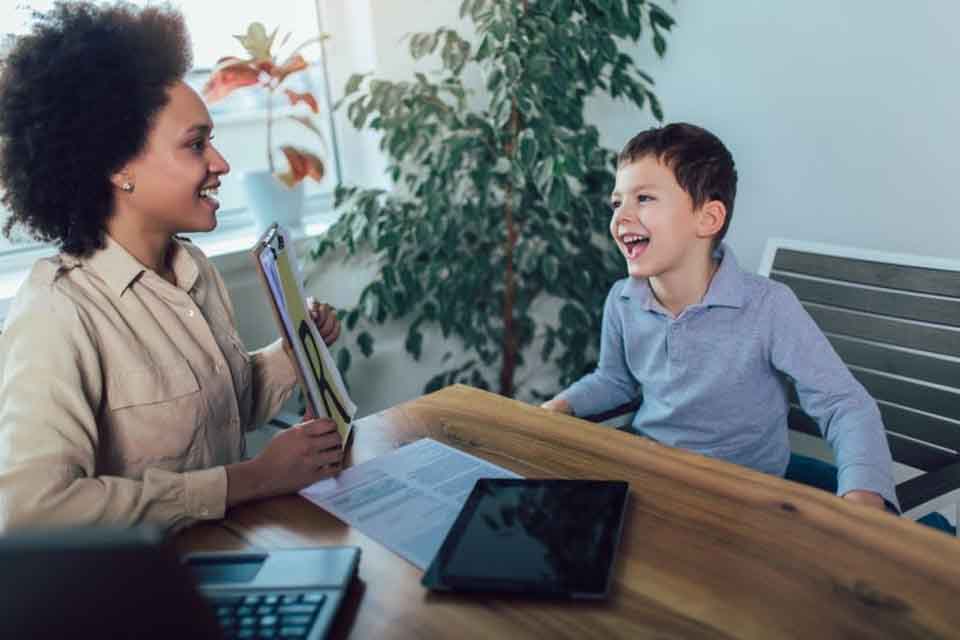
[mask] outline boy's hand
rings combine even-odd
[[[335,311],[330,305],[318,303],[313,297],[307,297],[307,304],[310,315],[326,345],[330,347],[337,339],[341,331],[340,323]]]
[[[571,415],[573,414],[572,408],[566,400],[559,398],[554,398],[541,404],[541,408],[560,413]]]
[[[851,501],[885,510],[885,504],[882,496],[874,492],[862,490],[853,490],[844,494],[843,498]]]

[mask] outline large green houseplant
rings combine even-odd
[[[389,191],[353,188],[339,188],[336,201],[344,213],[321,240],[312,255],[318,260],[334,247],[345,247],[348,255],[371,251],[379,258],[377,277],[363,289],[356,306],[345,311],[345,323],[363,354],[371,355],[375,341],[364,325],[409,320],[405,348],[416,359],[424,348],[424,328],[438,326],[445,338],[458,337],[466,357],[446,360],[448,367],[427,382],[427,391],[458,381],[515,396],[515,375],[527,359],[535,357],[558,368],[557,385],[567,385],[595,365],[602,307],[609,285],[623,273],[622,262],[607,235],[615,153],[601,146],[597,128],[584,120],[585,99],[597,93],[625,100],[663,119],[651,79],[621,47],[649,38],[657,55],[663,56],[673,19],[662,7],[645,0],[463,0],[460,18],[470,17],[477,30],[473,45],[447,27],[409,37],[410,54],[417,59],[439,54],[440,71],[432,79],[418,72],[411,81],[393,82],[357,75],[348,81],[344,103],[352,124],[378,131],[396,189]],[[349,346],[337,354],[342,370],[350,366]],[[538,397],[557,389],[529,389],[528,394]]]

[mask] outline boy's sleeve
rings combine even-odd
[[[600,354],[597,369],[576,382],[557,396],[569,402],[575,416],[589,416],[618,407],[637,398],[640,394],[640,386],[631,373],[626,363],[622,320],[616,307],[621,283],[617,283],[612,287],[604,305],[601,335]]]
[[[899,508],[894,486],[892,460],[881,416],[877,404],[844,364],[827,339],[790,289],[784,286],[775,289],[772,302],[773,318],[771,325],[771,362],[775,369],[788,377],[795,387],[801,408],[816,421],[824,437],[834,449],[838,470],[838,496],[853,490],[873,491]]]

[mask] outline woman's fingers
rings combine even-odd
[[[328,304],[322,304],[317,302],[312,298],[308,298],[308,306],[311,317],[315,324],[323,340],[328,346],[334,343],[339,336],[341,328],[339,320],[333,307]]]
[[[305,434],[311,437],[320,436],[337,432],[337,426],[335,422],[328,418],[312,418],[305,420],[297,425]]]
[[[342,453],[339,448],[323,450],[317,452],[315,458],[318,462],[318,466],[326,466],[340,463],[342,457]]]

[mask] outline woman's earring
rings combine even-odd
[[[134,190],[134,185],[133,183],[129,181],[125,181],[121,186],[121,190],[128,193],[132,193]]]

